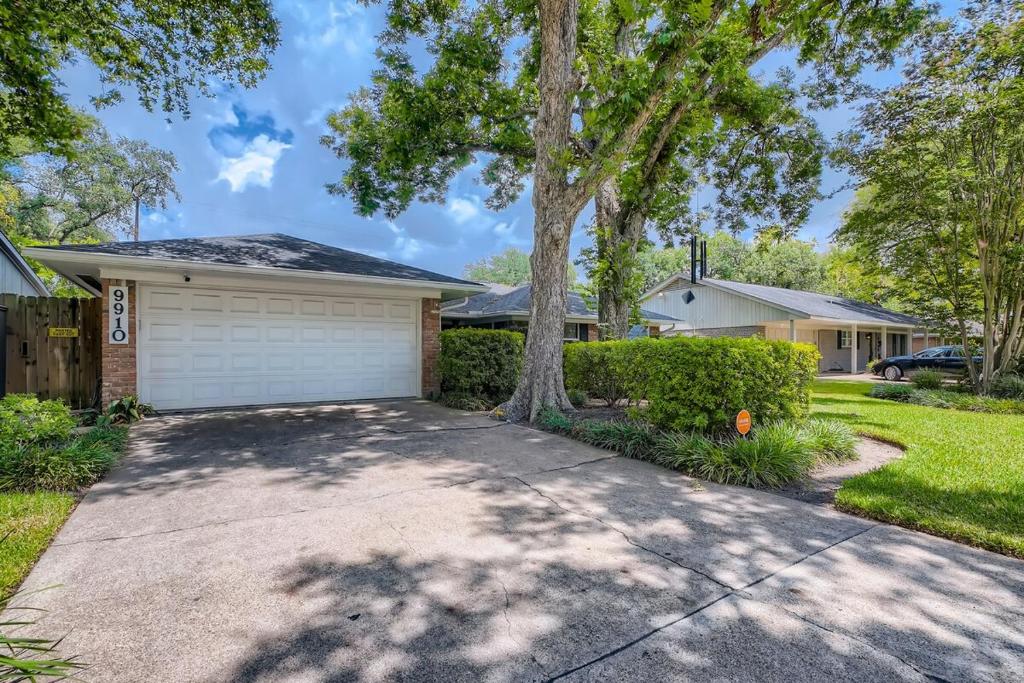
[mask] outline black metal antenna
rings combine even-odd
[[[691,276],[691,283],[696,285],[698,278],[703,279],[707,273],[707,244],[706,240],[701,240],[700,247],[700,255],[698,259],[697,238],[695,235],[691,237],[691,266],[690,270]],[[699,264],[699,277],[698,274],[698,262]]]

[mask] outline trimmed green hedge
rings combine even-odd
[[[469,409],[489,409],[508,399],[517,385],[523,362],[524,335],[513,331],[470,328],[456,328],[444,331],[440,335],[440,350],[438,365],[441,381],[441,401],[454,407]]]
[[[817,374],[818,351],[811,345],[751,338],[731,338],[673,337],[669,338],[643,338],[631,341],[591,342],[572,344],[565,347],[566,386],[609,401],[620,394],[634,402],[646,401],[644,405],[634,409],[634,414],[662,429],[680,431],[723,431],[729,428],[739,410],[748,409],[755,425],[804,416],[808,411],[811,382]]]

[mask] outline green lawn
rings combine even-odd
[[[860,432],[906,447],[906,456],[878,470],[848,480],[836,496],[836,506],[866,516],[947,537],[1017,557],[1024,557],[1024,416],[974,413],[904,404],[867,397],[871,382],[819,381],[813,385],[812,412],[846,421]]]
[[[0,493],[0,565],[0,597],[8,596],[15,591],[36,561],[48,545],[74,507],[75,499],[72,494],[40,491],[29,493]]]

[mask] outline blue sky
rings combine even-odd
[[[176,180],[183,199],[162,211],[147,211],[142,224],[142,239],[275,232],[281,232],[416,265],[447,274],[460,275],[465,264],[512,245],[529,251],[532,241],[532,210],[528,194],[500,213],[487,210],[482,203],[488,189],[477,182],[474,168],[468,169],[453,182],[445,205],[417,204],[392,223],[382,217],[367,219],[355,215],[348,199],[329,195],[323,185],[339,178],[344,163],[319,143],[326,113],[346,103],[347,95],[368,82],[375,63],[375,36],[382,25],[381,9],[348,0],[316,1],[282,0],[274,4],[282,27],[282,43],[272,58],[272,71],[253,89],[225,89],[215,98],[193,98],[190,119],[145,112],[128,91],[123,104],[96,113],[112,134],[142,139],[176,153],[181,169]],[[836,226],[851,193],[844,192],[816,206],[802,236],[824,243]],[[67,91],[76,104],[88,109],[88,97],[101,91],[91,65],[74,66],[65,76]],[[852,113],[844,109],[815,115],[826,134],[848,128]],[[793,59],[783,53],[763,62],[757,70],[770,74]],[[580,225],[574,233],[571,248],[574,257],[589,241]],[[843,176],[830,171],[822,188],[827,192],[843,184]],[[893,75],[882,75],[876,78],[889,81]]]

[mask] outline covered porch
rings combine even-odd
[[[899,323],[882,324],[859,321],[847,321],[825,318],[794,318],[788,320],[764,322],[765,338],[814,344],[820,351],[819,372],[823,374],[830,373],[860,374],[866,371],[869,363],[876,359],[912,353],[914,333],[923,333],[927,348],[929,339],[934,339],[927,329]]]

